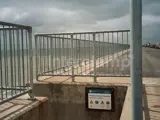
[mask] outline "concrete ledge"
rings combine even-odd
[[[36,96],[44,96],[49,98],[49,120],[99,120],[103,120],[107,118],[109,118],[106,120],[119,120],[122,110],[127,90],[128,84],[129,83],[123,83],[124,81],[118,84],[115,80],[114,84],[114,80],[107,83],[108,78],[96,78],[98,79],[97,83],[93,83],[93,78],[81,77],[76,77],[75,80],[77,82],[71,82],[71,79],[70,79],[63,77],[53,77],[55,78],[50,78],[34,83],[33,91]],[[109,88],[114,88],[114,100],[115,110],[114,112],[98,111],[88,111],[86,108],[85,103],[86,105],[85,96],[85,88],[88,87]]]
[[[22,96],[21,96],[15,99],[9,101],[1,105],[0,106],[0,120],[46,120],[48,116],[48,99],[45,97],[36,97],[37,100],[35,101],[28,100],[29,96],[27,94]]]

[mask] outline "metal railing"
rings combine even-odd
[[[37,80],[39,76],[71,76],[74,82],[74,77],[79,76],[86,76],[93,77],[95,82],[98,76],[104,77],[109,76],[129,76],[129,63],[127,63],[129,58],[129,38],[130,30],[120,30],[116,31],[106,31],[92,32],[70,33],[47,34],[35,34],[35,46],[36,68]]]
[[[28,92],[29,92],[33,83],[33,79],[32,62],[32,27],[9,23],[3,22],[0,21],[0,103],[2,103]]]

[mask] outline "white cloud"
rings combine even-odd
[[[143,18],[143,23],[144,27],[145,25],[156,24],[160,24],[160,16],[156,16],[150,15],[146,14],[148,15],[144,15]]]
[[[0,19],[2,20],[11,19],[9,18],[13,15],[12,12],[13,14],[13,9],[9,7],[5,7],[1,9],[0,10]]]
[[[15,15],[14,21],[16,21],[27,18],[27,16],[30,14],[28,12],[24,12],[24,13],[19,14],[21,13],[19,13]]]

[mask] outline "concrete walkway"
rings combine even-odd
[[[75,65],[74,66],[74,74],[77,75],[89,75],[94,69],[94,61],[92,60],[84,62],[83,63],[82,61],[81,66],[79,64]],[[124,50],[111,55],[107,55],[103,57],[99,58],[96,59],[96,68],[97,68],[101,67],[110,62],[114,60],[112,59],[118,59],[118,57],[126,55],[130,50],[128,49],[126,50]],[[58,76],[65,75],[72,75],[72,67],[68,68],[69,67],[64,67],[66,68],[63,68],[59,70],[52,72],[54,73],[50,72],[46,72],[45,74],[47,75],[49,74],[60,75]]]
[[[160,81],[157,77],[157,79],[152,79],[144,80],[143,85],[143,120],[160,120]],[[131,111],[132,113],[131,104],[131,99],[132,101],[131,94],[131,87],[129,84],[127,93],[123,108],[121,116],[121,119],[119,120],[132,120],[131,117]]]

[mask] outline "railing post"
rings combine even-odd
[[[80,40],[78,40],[78,46],[79,44],[78,48],[79,46],[78,51],[78,58],[79,66],[81,67],[82,66],[80,56],[81,49],[80,44]],[[81,34],[80,37],[81,39]]]
[[[71,34],[71,53],[72,59],[71,57],[72,61],[72,71],[71,69],[72,73],[72,82],[75,82],[74,69],[74,62],[73,64],[74,60],[73,62],[74,55],[73,42],[73,34]]]
[[[35,41],[35,49],[36,53],[35,51],[36,63],[36,76],[38,73],[38,47],[37,49],[38,39],[37,41],[38,36],[35,35],[34,37]]]
[[[142,97],[142,0],[131,0],[131,79],[132,103],[132,120],[143,120],[143,114]]]
[[[33,56],[32,43],[32,28],[31,26],[28,30],[29,42],[29,54],[30,68],[30,86],[32,90],[31,90],[31,94],[30,92],[29,94],[32,100],[33,98],[34,100],[34,96],[32,91],[33,91]]]
[[[93,71],[94,77],[93,78],[94,82],[97,82],[96,73],[96,46],[95,37],[95,33],[93,33]]]

